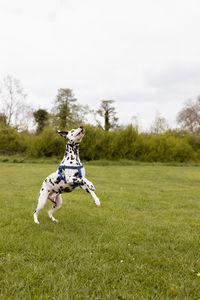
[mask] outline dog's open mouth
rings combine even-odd
[[[84,135],[84,128],[83,128],[76,134],[75,138],[76,136],[76,138]]]

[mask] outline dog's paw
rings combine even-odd
[[[97,207],[98,206],[99,208],[100,204],[100,200],[99,199],[95,199],[95,203]]]
[[[59,222],[59,220],[54,218],[52,215],[51,220],[54,222]]]
[[[56,219],[55,219],[51,213],[51,211],[48,211],[48,215],[50,219],[54,222],[60,222]]]
[[[34,221],[36,224],[40,224],[39,223],[37,216],[34,214],[36,213],[33,214],[34,218]]]

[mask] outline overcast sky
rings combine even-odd
[[[137,116],[143,128],[147,128],[153,121],[157,113],[166,118],[171,126],[175,126],[177,112],[182,108],[185,101],[190,98],[195,99],[200,93],[200,40],[199,36],[200,24],[200,0],[195,0],[0,0],[0,80],[9,75],[19,79],[27,95],[27,102],[31,103],[36,109],[43,108],[50,110],[58,88],[71,88],[81,104],[88,104],[91,108],[98,109],[101,100],[116,100],[115,105],[121,124],[129,124],[133,116]]]

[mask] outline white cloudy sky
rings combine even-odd
[[[81,104],[87,104],[92,108],[98,108],[100,101],[111,99],[116,100],[115,104],[121,124],[128,124],[133,116],[138,116],[141,124],[144,128],[150,125],[158,112],[169,121],[170,125],[174,127],[177,113],[182,107],[184,102],[189,98],[194,99],[200,94],[200,41],[199,37],[200,23],[200,0],[195,0],[0,0],[0,80],[9,75],[19,79],[28,96],[27,101],[33,104],[35,108],[44,108],[50,110],[58,88],[71,88]]]

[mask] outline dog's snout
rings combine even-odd
[[[79,127],[82,129],[84,129],[84,127],[82,126]]]

